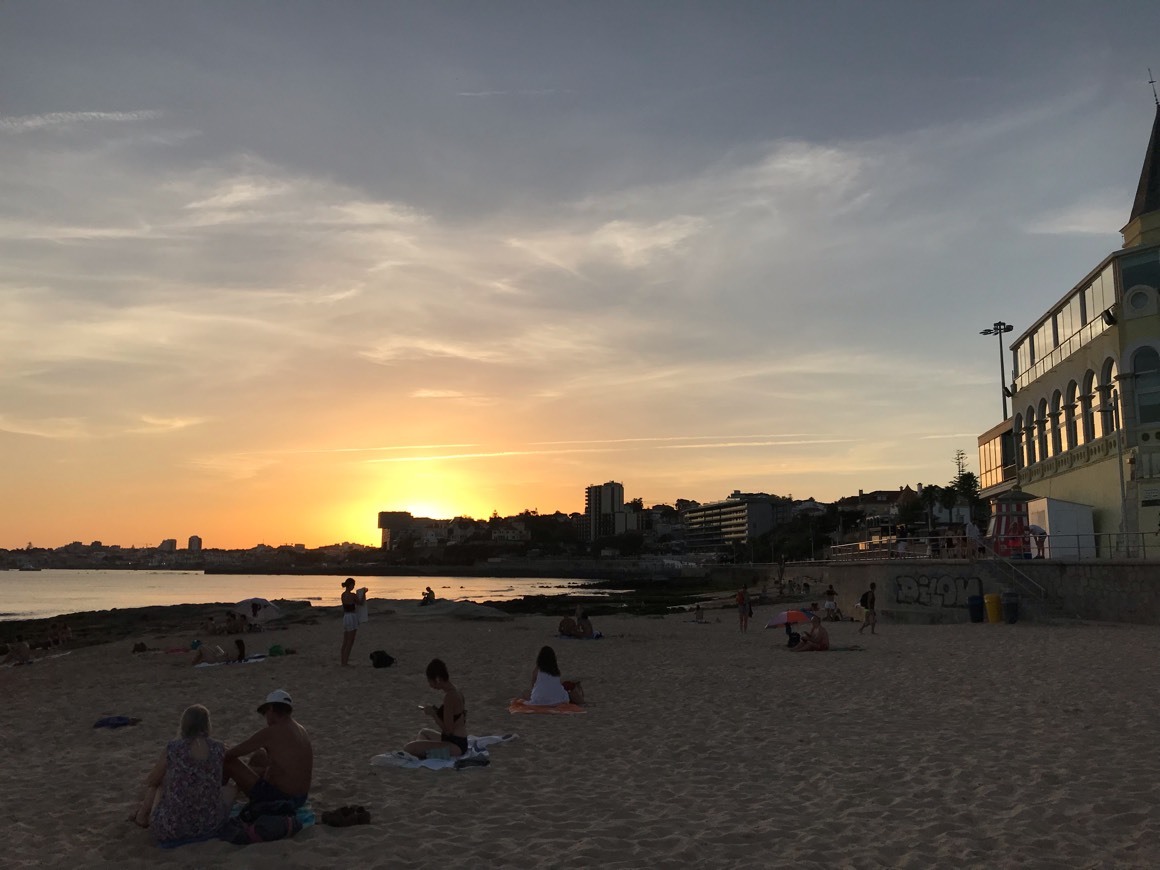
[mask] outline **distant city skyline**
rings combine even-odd
[[[650,503],[718,499],[738,488],[830,501],[852,492],[950,480],[957,448],[977,472],[976,437],[1001,419],[995,340],[977,333],[1001,319],[1019,333],[1121,242],[1154,112],[1146,68],[1159,69],[1154,2],[719,4],[461,2],[363,5],[65,0],[0,6],[0,423],[0,547],[74,540],[159,541],[185,528],[226,549],[267,541],[376,543],[378,510],[444,517],[539,510],[582,511],[585,487],[616,479]]]

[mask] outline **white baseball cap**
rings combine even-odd
[[[257,708],[257,712],[261,714],[265,713],[267,707],[272,704],[282,704],[292,708],[292,702],[291,697],[284,689],[278,689],[269,693],[266,698],[264,703]]]

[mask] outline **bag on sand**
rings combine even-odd
[[[396,660],[385,651],[381,650],[376,650],[369,655],[374,668],[381,668],[390,667]]]
[[[289,801],[273,801],[247,804],[241,811],[238,816],[227,821],[219,833],[219,838],[237,845],[245,845],[250,843],[267,842],[291,837],[302,829],[302,823],[298,820],[294,804]]]

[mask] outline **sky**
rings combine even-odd
[[[977,472],[977,435],[1002,420],[998,341],[978,334],[999,319],[1022,331],[1121,244],[1155,111],[1147,67],[1160,71],[1160,4],[1149,2],[526,2],[40,2],[0,4],[0,548],[61,545],[76,540],[146,546],[199,534],[208,547],[379,541],[378,510],[438,517],[583,510],[584,487],[614,479],[647,504],[720,500],[736,489],[827,501],[866,490],[949,481],[959,448]]]

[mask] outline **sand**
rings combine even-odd
[[[603,618],[603,641],[553,640],[556,617],[530,616],[501,621],[468,621],[414,611],[375,616],[359,633],[352,668],[337,666],[340,628],[336,618],[269,634],[267,639],[298,648],[298,655],[251,665],[193,670],[181,655],[130,655],[130,642],[93,646],[25,668],[1,669],[0,766],[7,826],[4,867],[582,867],[1148,867],[1160,864],[1159,757],[1154,748],[1160,633],[1143,626],[1075,625],[880,626],[880,635],[859,637],[852,623],[833,627],[834,643],[862,642],[865,652],[790,653],[781,630],[765,630],[766,607],[741,635],[732,610],[709,611],[710,625],[692,625],[687,616]],[[215,736],[236,743],[262,724],[253,707],[279,686],[294,695],[297,718],[312,732],[317,758],[311,804],[317,812],[356,802],[370,809],[372,824],[353,828],[310,827],[291,840],[246,847],[210,842],[162,852],[146,832],[126,821],[140,781],[175,731],[182,708],[197,701],[211,708]],[[492,766],[460,772],[371,768],[370,757],[402,746],[424,723],[415,705],[438,701],[421,676],[429,658],[444,657],[467,700],[471,734],[519,733],[518,741],[492,749]],[[526,687],[536,652],[544,642],[555,645],[566,678],[582,677],[591,705],[584,716],[512,716],[506,702]],[[142,724],[113,731],[91,728],[99,716],[141,716]],[[371,669],[367,654],[381,647],[399,659],[393,669]],[[146,641],[157,646],[189,642],[186,635]]]

